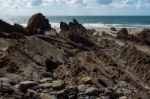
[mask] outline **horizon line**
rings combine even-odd
[[[90,17],[90,16],[92,17],[92,16],[149,16],[150,17],[150,15],[45,15],[45,14],[42,15],[50,17],[49,16],[56,17],[56,16],[64,16],[64,17],[67,17],[67,16],[89,16]],[[9,16],[23,16],[23,17],[29,17],[35,14],[31,14],[31,15],[0,15],[5,17],[5,16],[8,16],[9,17]],[[36,14],[36,13],[35,13]]]

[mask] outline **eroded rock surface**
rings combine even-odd
[[[27,35],[22,38],[15,39],[13,38],[6,38],[1,35],[0,36],[0,98],[5,99],[50,99],[88,99],[96,99],[100,98],[117,99],[127,98],[136,99],[140,98],[145,99],[149,99],[150,95],[150,54],[138,48],[136,43],[133,43],[128,40],[128,34],[126,30],[122,30],[119,34],[121,38],[118,39],[114,37],[105,35],[93,37],[93,33],[96,31],[89,30],[82,26],[78,21],[74,19],[73,21],[68,24],[64,22],[60,23],[61,32],[59,33],[55,32],[53,35],[52,31],[39,35]],[[29,23],[28,29],[39,32],[38,29],[45,31],[45,29],[50,28],[49,24],[43,15],[39,14],[32,17]],[[43,24],[39,25],[41,22],[45,22]],[[16,24],[16,27],[23,28],[17,25]],[[10,31],[4,31],[7,33]]]
[[[40,34],[47,30],[51,30],[51,25],[49,24],[49,20],[42,14],[40,13],[38,13],[32,16],[31,17],[28,22],[27,27],[27,29],[31,32]]]

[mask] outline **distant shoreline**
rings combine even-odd
[[[84,26],[88,28],[109,28],[113,27],[120,28],[150,28],[150,16],[47,16],[48,20],[52,27],[59,27],[61,21],[68,23],[72,21],[72,19],[76,19]],[[21,24],[25,26],[27,23],[29,19],[29,17],[25,16],[5,16],[7,17],[2,17],[1,19],[11,24],[12,24],[16,23]]]
[[[136,28],[139,29],[150,28],[150,25],[149,25],[146,27],[124,27],[112,26],[114,25],[110,26],[106,26],[104,23],[104,25],[100,24],[102,25],[97,25],[96,27],[96,24],[81,24],[84,26],[89,29],[95,29],[104,28],[108,28],[108,29],[112,27],[119,28],[123,28],[136,29]],[[51,26],[54,28],[59,28],[60,27],[60,23],[51,23]],[[26,24],[20,24],[25,27],[28,25]],[[144,25],[143,24],[143,26],[144,26]],[[148,26],[149,26],[149,27],[148,28]]]
[[[97,27],[91,26],[87,26],[83,25],[88,29],[93,29],[97,31],[95,32],[105,32],[109,34],[109,33],[113,34],[112,33],[116,34],[121,28],[127,28],[127,29],[129,32],[129,34],[135,34],[140,33],[143,29],[147,28],[150,29],[150,27],[113,27],[117,29],[117,31],[113,31],[112,32],[111,27]],[[51,23],[52,28],[56,29],[57,32],[60,32],[60,23],[56,24],[58,25],[54,24],[56,25],[52,24]],[[21,24],[25,27],[28,25],[26,24]]]

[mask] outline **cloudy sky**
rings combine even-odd
[[[30,15],[34,13],[41,12],[47,15],[150,15],[150,0],[0,0],[0,15]]]

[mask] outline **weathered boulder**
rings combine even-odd
[[[36,85],[37,85],[37,82],[33,81],[24,81],[19,84],[19,88],[18,89],[23,92],[27,90],[27,89]]]
[[[44,93],[40,93],[42,94],[38,97],[41,99],[50,99],[53,98],[49,95]]]
[[[98,96],[99,94],[98,89],[94,87],[89,87],[91,88],[86,89],[85,94],[91,96]]]
[[[53,81],[52,86],[53,89],[55,90],[59,90],[64,88],[65,86],[65,85],[64,81],[60,80],[55,80],[57,81]]]
[[[34,15],[29,19],[26,29],[27,27],[27,30],[33,33],[40,33],[38,34],[42,33],[47,30],[51,30],[51,24],[50,26],[49,21],[46,17],[45,19],[45,16],[40,13],[38,13]]]
[[[67,23],[63,22],[62,23],[61,21],[60,26],[61,31],[68,31],[69,29],[69,25]]]
[[[112,32],[113,31],[117,31],[115,27],[111,27]]]
[[[92,83],[92,78],[90,77],[85,77],[81,79],[81,82],[85,84],[92,84],[93,82]]]
[[[127,39],[128,37],[128,30],[126,28],[122,28],[117,34],[117,38],[122,39]]]

